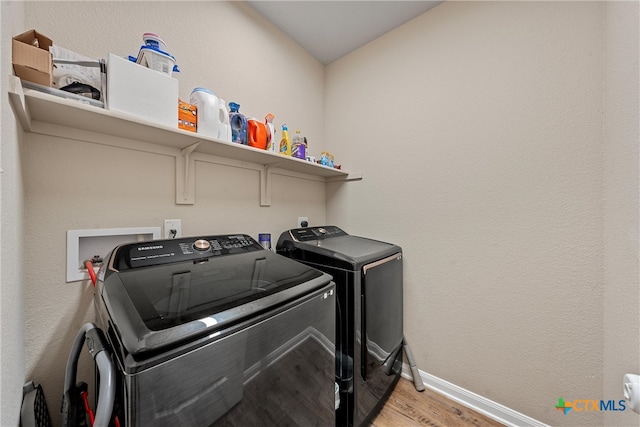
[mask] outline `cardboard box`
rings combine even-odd
[[[193,132],[196,132],[197,126],[197,107],[194,105],[185,102],[179,99],[178,104],[178,128],[181,129]]]
[[[49,47],[53,44],[52,40],[40,33],[34,30],[30,30],[12,38],[12,61],[15,74],[22,79],[27,80],[45,86],[52,87],[52,78],[53,64],[52,55],[49,51]]]
[[[178,81],[167,75],[145,67],[113,54],[109,54],[107,65],[107,94],[106,101],[108,109],[124,112],[141,118],[145,120],[177,129],[178,117],[178,111],[176,107],[178,102]]]

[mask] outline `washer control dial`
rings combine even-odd
[[[204,239],[199,239],[194,242],[193,246],[195,250],[200,251],[205,251],[209,250],[211,245],[209,241]]]

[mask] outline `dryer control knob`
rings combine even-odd
[[[209,241],[202,239],[200,239],[195,241],[193,245],[194,249],[198,250],[199,251],[205,251],[209,249],[211,245]]]

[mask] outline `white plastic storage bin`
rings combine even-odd
[[[178,81],[166,74],[160,73],[113,54],[109,54],[107,65],[107,108],[131,114],[145,120],[177,129],[178,117]]]

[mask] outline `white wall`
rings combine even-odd
[[[0,142],[0,228],[0,315],[1,332],[0,345],[0,426],[13,426],[18,424],[22,395],[22,386],[25,381],[25,367],[24,286],[24,277],[22,264],[24,235],[24,206],[23,173],[20,160],[20,140],[22,132],[17,128],[7,96],[7,76],[11,74],[11,37],[21,32],[24,19],[22,2],[0,2],[0,91],[3,95],[0,102]]]
[[[23,163],[25,168],[27,240],[31,242],[25,265],[26,374],[43,382],[53,417],[58,421],[64,366],[72,340],[82,323],[93,320],[92,290],[87,282],[65,283],[66,230],[73,229],[145,226],[161,226],[164,218],[181,218],[183,235],[245,232],[254,236],[261,232],[271,232],[274,242],[280,232],[295,226],[298,215],[308,216],[316,223],[325,223],[325,184],[317,181],[273,175],[272,207],[260,207],[259,173],[255,170],[217,165],[202,161],[196,161],[196,202],[194,206],[175,205],[175,154],[164,150],[154,155],[132,149],[110,147],[70,138],[25,134]],[[243,3],[227,2],[36,2],[25,4],[26,28],[35,28],[52,38],[55,44],[92,57],[106,57],[109,52],[124,55],[137,53],[143,32],[154,32],[162,36],[179,63],[180,96],[186,100],[194,86],[206,86],[228,101],[237,101],[245,113],[263,118],[268,112],[275,113],[277,126],[285,122],[293,128],[300,127],[308,136],[313,150],[319,150],[323,137],[323,79],[324,67]],[[81,362],[80,378],[90,381],[92,374],[86,353]]]
[[[604,364],[605,337],[618,321],[604,329],[605,319],[604,242],[604,153],[606,141],[613,155],[629,155],[620,178],[626,186],[611,195],[625,201],[622,224],[634,246],[613,249],[607,266],[616,267],[615,254],[624,253],[632,264],[617,289],[630,295],[629,312],[617,317],[635,326],[638,320],[637,247],[637,125],[637,80],[620,89],[636,89],[626,99],[618,92],[604,105],[604,82],[619,65],[632,65],[637,59],[637,28],[627,23],[614,37],[605,38],[605,2],[447,2],[327,67],[325,105],[327,148],[336,153],[348,170],[363,170],[364,181],[328,189],[327,218],[354,234],[366,235],[400,244],[405,252],[405,331],[420,369],[551,425],[603,425],[603,414],[573,411],[565,416],[553,407],[559,399],[621,399],[621,365],[612,376]],[[616,122],[607,141],[604,135],[604,108],[622,101],[633,107],[623,118],[625,147],[616,148]],[[618,328],[615,336],[628,342],[607,350],[612,364],[618,349],[637,350],[637,330]],[[623,38],[632,46],[623,50],[630,58],[605,67],[604,53]],[[637,66],[612,81],[622,84],[637,75]],[[633,420],[634,415],[611,414],[611,423]],[[638,352],[623,359],[625,368],[633,370]],[[605,310],[610,314],[621,295],[613,298]],[[613,157],[606,173],[617,168]],[[637,23],[636,8],[629,19]],[[606,213],[614,214],[613,201]],[[606,242],[615,246],[613,235]]]

